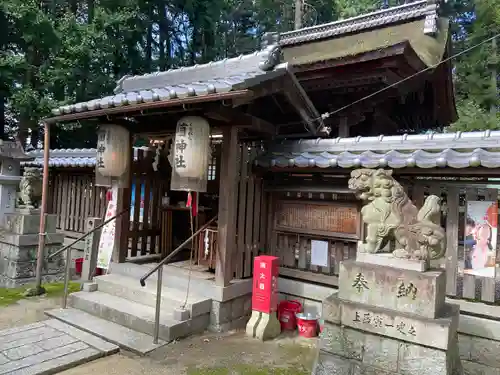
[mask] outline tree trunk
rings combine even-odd
[[[70,0],[69,4],[71,13],[74,15],[76,15],[78,10],[78,0]]]
[[[30,142],[31,146],[36,149],[38,146],[40,139],[40,128],[34,124],[34,125],[31,129],[31,133]]]
[[[490,65],[492,66],[491,73],[491,89],[493,90],[494,98],[497,99],[498,95],[497,68],[496,70],[497,64],[497,58],[498,54],[497,49],[497,43],[496,38],[492,38],[492,53],[494,64]],[[494,100],[491,104],[490,109],[491,114],[495,116],[497,111],[498,100]]]
[[[166,36],[165,23],[165,9],[163,5],[159,3],[158,8],[158,13],[159,35],[159,71],[165,71],[167,66],[165,56],[165,48],[168,48],[165,43]]]
[[[82,70],[82,74],[81,83],[78,89],[78,92],[76,97],[76,101],[83,101],[87,100],[88,95],[87,91],[88,81],[90,66],[90,56],[87,55],[82,62],[83,69]],[[87,23],[90,25],[93,21],[94,17],[94,13],[95,7],[94,0],[87,0]]]
[[[295,21],[294,26],[295,30],[302,28],[303,10],[303,0],[295,0]]]
[[[94,0],[88,0],[87,3],[87,9],[88,15],[87,13],[88,20],[88,24],[90,24],[93,22],[95,9],[95,4]]]
[[[152,47],[153,41],[153,22],[152,18],[153,14],[153,6],[152,3],[149,7],[148,13],[149,23],[147,30],[146,40],[145,53],[145,69],[147,73],[151,72],[152,68],[152,53],[153,45]]]
[[[5,140],[6,126],[5,101],[5,99],[4,95],[5,95],[1,90],[0,92],[0,140]]]

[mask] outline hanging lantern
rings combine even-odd
[[[210,128],[209,124],[204,118],[196,116],[188,116],[182,118],[178,121],[176,131],[173,148],[173,165],[175,173],[182,178],[202,179],[206,177],[208,168],[210,145]]]
[[[111,177],[120,177],[126,172],[129,166],[131,149],[130,140],[130,135],[128,130],[121,126],[115,125],[100,125],[98,132],[97,157],[97,170],[102,176]]]

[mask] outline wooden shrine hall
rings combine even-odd
[[[140,227],[152,236],[159,236],[158,227],[167,215],[161,213],[173,206],[185,208],[187,192],[172,191],[178,163],[174,141],[179,135],[179,121],[195,117],[209,124],[211,148],[207,185],[199,197],[200,217],[195,229],[217,216],[216,223],[205,229],[194,242],[195,277],[212,285],[201,289],[219,288],[209,298],[223,303],[242,297],[246,307],[234,316],[245,316],[251,289],[252,261],[255,256],[269,251],[269,228],[273,227],[273,203],[266,188],[267,175],[256,161],[284,139],[299,143],[323,138],[341,142],[340,137],[366,136],[371,139],[380,134],[419,133],[428,129],[445,127],[456,119],[450,62],[439,63],[450,55],[449,20],[439,17],[439,2],[432,0],[420,0],[357,17],[279,34],[268,33],[263,37],[261,50],[250,54],[208,63],[138,76],[126,76],[119,80],[113,94],[91,101],[63,106],[54,110],[52,117],[45,119],[48,133],[52,124],[85,120],[105,127],[111,125],[125,129],[131,140],[122,144],[131,149],[135,138],[149,139],[151,143],[150,162],[144,171],[133,167],[132,153],[128,151],[127,171],[118,178],[101,178],[99,146],[96,157],[96,183],[112,187],[117,212],[128,209],[132,199],[131,189],[135,186],[135,201],[140,200],[140,180],[151,192],[144,195],[144,218]],[[131,250],[128,243],[136,241],[130,225],[138,216],[123,215],[117,219],[115,240],[110,275],[100,276],[104,278],[119,274],[135,280],[168,254],[163,241],[147,239],[141,251]],[[186,219],[169,219],[169,232],[176,232],[189,225]],[[167,273],[185,276],[185,263],[169,265]],[[156,259],[144,265],[144,258],[138,255],[157,255]],[[169,196],[170,202],[163,208],[162,197]],[[308,281],[324,283],[323,279],[309,277]],[[290,253],[297,251],[289,243]],[[177,278],[178,287],[186,287]],[[295,161],[291,158],[286,161],[292,165]],[[45,145],[47,157],[50,144]],[[91,298],[83,295],[74,298]]]

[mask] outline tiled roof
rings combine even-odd
[[[286,46],[323,39],[379,27],[385,27],[397,23],[405,21],[409,21],[425,17],[425,26],[423,32],[426,34],[432,34],[437,31],[436,25],[438,5],[436,0],[418,0],[402,5],[385,9],[354,17],[325,24],[304,28],[283,33],[279,37],[279,46]]]
[[[426,168],[445,167],[460,168],[475,167],[500,168],[500,131],[488,131],[481,132],[433,133],[422,135],[386,136],[287,141],[280,144],[272,145],[268,151],[255,160],[255,164],[264,168],[275,167],[294,167],[305,168],[310,167],[329,168],[333,167],[348,168],[398,168],[411,167]]]
[[[286,64],[278,65],[280,61],[280,48],[276,45],[271,45],[254,53],[215,62],[137,76],[126,76],[119,80],[115,89],[114,94],[98,99],[72,105],[63,106],[53,110],[52,114],[57,116],[77,112],[82,112],[156,101],[165,101],[196,96],[203,96],[248,88],[265,80],[276,76],[277,73],[286,71]],[[275,74],[269,74],[272,70]]]
[[[54,150],[50,150],[49,165],[51,167],[67,168],[70,167],[76,168],[95,167],[97,151],[96,149],[56,149]],[[27,155],[35,159],[21,163],[22,166],[37,167],[43,167],[44,159],[43,150],[35,150],[27,153]],[[137,159],[137,154],[139,149],[145,150],[146,152],[150,149],[147,147],[134,147],[134,159]]]

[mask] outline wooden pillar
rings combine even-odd
[[[344,138],[349,137],[349,129],[350,127],[348,121],[348,117],[346,116],[340,118],[338,136]]]
[[[236,214],[237,208],[236,204],[237,196],[237,183],[238,171],[237,167],[238,137],[238,129],[235,127],[225,127],[223,130],[223,139],[221,159],[221,171],[219,183],[218,234],[218,251],[216,259],[216,284],[220,286],[228,286],[233,277],[232,262],[236,243]]]

